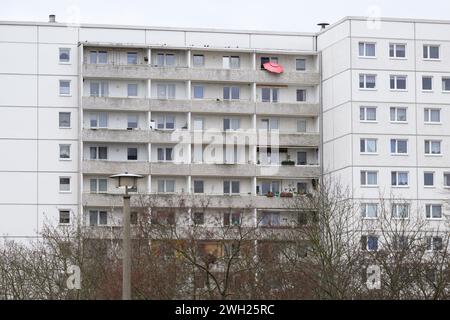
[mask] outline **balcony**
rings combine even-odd
[[[253,114],[255,110],[255,103],[250,101],[239,100],[233,101],[224,100],[220,99],[221,100],[193,99],[192,104],[191,111],[197,113],[208,113],[215,114],[213,113],[228,114]]]
[[[279,145],[281,146],[290,147],[294,146],[299,147],[299,146],[304,147],[315,147],[317,148],[320,144],[320,133],[280,133],[279,138]]]
[[[320,110],[320,104],[310,104],[297,102],[289,103],[268,103],[258,102],[256,105],[256,115],[267,115],[290,116],[296,116],[315,117],[319,116]]]
[[[86,96],[82,98],[83,109],[90,110],[97,110],[120,111],[125,111],[123,110],[132,111],[141,111],[145,112],[149,111],[150,105],[150,100],[142,98],[125,98],[103,97],[92,97]]]
[[[285,72],[282,74],[273,74],[266,71],[246,69],[216,69],[198,68],[176,67],[155,67],[148,65],[121,65],[109,64],[105,65],[83,64],[83,76],[87,78],[138,79],[179,80],[183,81],[187,80],[217,82],[250,83],[255,82],[259,84],[300,84],[308,86],[314,86],[319,84],[320,78],[318,72]]]
[[[149,143],[149,131],[136,129],[132,130],[108,129],[82,129],[82,137],[83,141],[92,142],[103,142],[126,143]]]
[[[153,175],[176,176],[188,176],[190,173],[190,165],[188,164],[183,163],[163,162],[154,162],[152,163],[151,164],[151,174]]]
[[[110,175],[115,173],[128,172],[132,172],[136,174],[147,175],[150,173],[150,163],[146,161],[112,161],[90,160],[84,160],[82,164],[82,172],[85,174],[95,174]]]
[[[146,203],[150,203],[155,207],[195,207],[200,208],[204,207],[225,209],[229,208],[240,209],[251,208],[266,209],[285,209],[293,206],[291,198],[271,198],[263,196],[254,196],[250,195],[240,196],[208,195],[184,194],[166,195],[168,194],[153,194],[149,195],[141,194],[136,194],[131,196],[131,206],[139,207]],[[123,203],[122,194],[97,194],[83,193],[82,200],[83,206],[112,208],[110,207],[121,207]],[[151,200],[148,199],[150,195]]]
[[[257,165],[256,175],[259,177],[268,177],[287,178],[306,179],[310,179],[317,178],[321,175],[320,165],[292,166],[271,166]]]
[[[228,177],[251,177],[255,176],[256,170],[256,166],[253,164],[191,164],[191,175],[195,176]]]

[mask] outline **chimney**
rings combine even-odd
[[[329,23],[318,23],[317,25],[321,27],[321,30],[327,29],[325,28],[328,27],[329,25]]]
[[[54,14],[50,14],[52,15],[49,15],[49,23],[55,23],[56,21],[56,16]]]

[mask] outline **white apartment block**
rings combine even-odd
[[[309,194],[323,174],[335,176],[349,187],[355,200],[363,204],[376,203],[381,193],[392,194],[407,199],[438,225],[443,221],[450,184],[448,107],[450,88],[450,22],[384,19],[372,24],[361,18],[346,18],[317,34],[93,25],[70,26],[62,23],[0,22],[0,142],[3,149],[0,167],[0,238],[36,238],[45,223],[68,224],[80,219],[84,225],[110,227],[120,225],[123,190],[117,189],[109,176],[126,171],[142,175],[135,194],[158,194],[163,199],[175,194],[206,196],[211,200],[207,215],[196,218],[203,222],[215,217],[229,223],[241,216],[252,223],[261,219],[263,225],[275,227],[287,225],[292,218],[281,193]],[[253,131],[257,137],[231,149],[216,143],[231,133],[238,139]],[[284,72],[276,75],[263,68],[267,61],[283,66]],[[261,132],[270,138],[274,148],[259,136]],[[204,144],[194,144],[197,135],[205,137]]]

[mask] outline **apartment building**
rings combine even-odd
[[[195,199],[207,197],[210,201],[207,212],[195,213],[197,222],[203,224],[216,218],[224,224],[240,221],[255,225],[258,221],[264,228],[290,225],[296,218],[286,209],[284,196],[304,195],[312,191],[320,174],[320,87],[319,60],[315,34],[128,27],[93,25],[73,27],[53,22],[45,23],[2,22],[0,26],[1,64],[1,138],[5,152],[0,163],[1,180],[5,182],[0,197],[0,234],[4,237],[35,238],[46,222],[63,225],[81,221],[84,225],[106,229],[121,225],[122,189],[118,189],[110,176],[117,173],[128,172],[142,175],[134,194],[132,206],[136,207],[140,195],[156,195],[162,200],[183,196]],[[264,67],[268,62],[285,71],[278,74]],[[178,220],[164,213],[165,203],[161,205],[161,219]],[[16,118],[22,119],[20,127],[13,125]],[[193,212],[179,212],[184,216]]]
[[[203,224],[216,217],[225,224],[240,220],[268,227],[283,227],[297,220],[286,207],[284,197],[311,193],[322,174],[332,177],[349,187],[364,219],[377,218],[380,196],[398,197],[409,201],[392,207],[393,215],[406,216],[413,213],[423,215],[434,229],[444,227],[450,183],[448,111],[450,84],[450,22],[400,19],[382,19],[368,22],[365,18],[348,17],[316,34],[92,25],[71,26],[62,23],[0,22],[0,141],[4,151],[0,161],[0,205],[0,236],[8,238],[35,238],[46,221],[64,225],[80,220],[86,226],[112,228],[121,224],[121,191],[109,176],[126,171],[144,176],[133,193],[137,195],[156,195],[163,200],[181,196],[210,199],[207,212],[198,213],[196,221]],[[377,246],[377,235],[369,235],[368,245]],[[264,67],[268,63],[285,71],[278,73]],[[175,220],[161,212],[163,219]]]
[[[450,116],[449,94],[450,86],[450,23],[446,21],[435,21],[396,19],[382,19],[378,21],[368,21],[362,18],[346,18],[318,35],[318,49],[322,55],[323,123],[323,172],[348,187],[361,209],[361,217],[366,220],[375,219],[380,215],[381,198],[392,199],[388,210],[394,219],[412,218],[425,220],[430,229],[448,232],[447,222],[450,181],[450,142],[448,120]],[[367,250],[376,250],[378,246],[378,234],[367,234]]]

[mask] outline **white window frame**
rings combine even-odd
[[[360,109],[360,117],[359,115],[360,122],[367,123],[377,123],[377,107],[367,106],[360,106],[359,111]],[[368,110],[369,109],[374,109],[375,111],[375,120],[367,120]],[[363,109],[364,120],[361,120],[361,112]]]
[[[376,91],[377,89],[377,75],[375,74],[359,74],[359,78],[358,79],[359,85],[358,85],[360,90],[371,91]],[[373,77],[375,81],[374,82],[374,87],[372,88],[368,88],[367,85],[367,78],[369,77]],[[361,87],[361,76],[362,78],[363,87]]]
[[[176,180],[174,179],[158,179],[157,182],[157,193],[160,194],[175,194],[176,192]],[[167,186],[168,182],[173,182],[173,191],[167,191]],[[163,191],[160,191],[159,189],[160,183],[163,183]]]
[[[396,188],[408,188],[410,187],[409,180],[409,172],[405,171],[391,171],[391,187]],[[399,184],[399,179],[400,175],[406,175],[406,184]],[[392,181],[392,178],[393,174],[395,177],[395,181],[396,182]]]
[[[440,61],[441,59],[441,47],[440,45],[432,44],[424,44],[423,47],[423,59],[427,61]],[[437,47],[438,49],[438,58],[432,58],[430,57],[431,53],[431,47]],[[425,57],[425,47],[427,54],[426,52],[427,57]]]
[[[157,99],[166,100],[175,100],[176,98],[176,84],[170,83],[157,83],[156,86],[157,91],[156,92],[156,97]],[[160,95],[160,89],[161,89],[164,88],[164,95]],[[170,90],[173,89],[173,92]],[[171,94],[172,92],[173,94],[173,95]]]
[[[379,210],[378,209],[378,203],[361,203],[360,206],[360,211],[362,219],[367,220],[374,220],[378,219]],[[375,207],[375,216],[368,216],[368,208],[371,207]]]
[[[223,194],[226,195],[240,195],[241,193],[241,188],[240,181],[238,180],[224,180],[223,183],[223,189],[226,189],[225,188],[225,184],[228,183],[229,192],[227,193],[223,190],[224,191]],[[233,192],[233,183],[237,183],[238,185],[239,192],[236,192],[238,193]]]
[[[171,52],[164,53],[166,52],[157,52],[156,55],[156,61],[155,66],[158,67],[177,67],[176,54]],[[168,59],[167,58],[168,56],[172,56],[173,58],[173,64],[169,64],[167,63]],[[162,56],[163,58],[162,64],[159,64],[159,56]]]
[[[89,50],[88,56],[89,64],[107,64],[108,62],[108,58],[109,54],[107,50]],[[100,61],[99,56],[100,53],[105,54],[106,60],[107,61]],[[93,62],[91,60],[91,54],[94,53],[95,53],[95,60],[97,61]]]
[[[108,226],[108,221],[109,223],[108,215],[109,217],[108,211],[105,210],[91,209],[87,211],[89,216],[88,218],[89,226],[101,227]],[[92,212],[96,212],[96,224],[92,225],[91,224],[91,214]],[[102,213],[106,214],[106,224],[100,224],[101,218],[100,220],[100,216]]]
[[[445,84],[447,80],[450,83],[450,77],[442,77],[442,92],[445,93],[450,93],[450,86],[449,84],[448,88],[449,88],[447,91],[446,88]]]
[[[70,176],[60,176],[58,180],[59,180],[59,193],[71,193],[72,191],[72,186],[71,181],[72,181]],[[61,180],[62,179],[69,179],[69,190],[61,190],[61,185],[62,187]]]
[[[434,91],[433,87],[434,89],[434,77],[432,76],[427,75],[423,75],[422,78],[422,91],[425,92],[432,92]],[[431,79],[431,89],[425,89],[424,87],[424,83],[423,83],[425,79]]]
[[[406,203],[393,203],[391,206],[391,218],[395,220],[405,220],[409,219],[410,215],[410,208],[411,210],[410,204]],[[405,206],[407,209],[407,216],[405,217],[400,217],[399,215],[400,211],[399,208],[403,207],[401,206]]]
[[[58,51],[58,58],[59,64],[66,65],[70,65],[71,63],[71,48],[64,47],[60,47]],[[69,58],[68,57],[68,61],[61,61],[61,53],[62,55],[65,50]]]
[[[59,112],[58,115],[58,125],[59,129],[71,129],[71,123],[72,125],[71,116],[71,112]],[[67,126],[61,126],[61,114],[69,115],[69,126],[65,127]]]
[[[295,67],[296,71],[303,72],[307,70],[307,59],[305,58],[296,58],[295,61]],[[298,61],[304,61],[304,69],[298,69]]]
[[[443,220],[443,216],[444,216],[443,212],[443,208],[442,204],[432,203],[429,203],[425,204],[425,216],[426,220],[435,220],[440,221],[438,220]],[[440,217],[433,217],[433,208],[435,207],[439,207],[440,209]]]
[[[175,157],[174,148],[172,147],[168,147],[160,146],[156,148],[156,161],[159,162],[169,162],[169,163],[174,161],[174,155]],[[162,149],[163,151],[163,159],[158,159],[158,149]],[[169,160],[167,160],[167,149],[171,149],[171,159]]]
[[[72,144],[59,144],[59,160],[62,161],[70,161],[72,160],[71,145]],[[68,151],[69,157],[67,158],[62,158],[61,155],[61,148],[64,147],[68,147],[69,153]]]
[[[89,114],[89,127],[92,129],[106,129],[108,128],[109,120],[109,114],[106,112],[93,112]],[[106,126],[101,126],[100,123],[101,115],[106,115]],[[92,120],[95,120],[97,125],[96,126],[92,126]]]
[[[361,154],[370,155],[374,155],[378,154],[378,139],[374,138],[361,138],[360,141],[360,152]],[[368,152],[368,143],[369,141],[373,141],[375,144],[375,151],[373,152]],[[362,144],[363,140],[364,142],[364,150],[361,150]]]
[[[62,209],[58,209],[58,214],[59,212],[58,219],[59,217],[58,222],[59,220],[58,224],[61,225],[70,225],[71,223],[71,213],[72,213],[70,209],[66,209],[60,208]],[[63,212],[68,213],[69,215],[69,222],[61,222],[61,213]]]
[[[445,189],[449,189],[450,187],[450,172],[444,172],[443,175],[443,186]],[[448,183],[447,185],[446,183],[446,178]],[[447,175],[447,179],[446,177]]]
[[[442,150],[442,141],[440,140],[425,140],[424,143],[424,148],[425,156],[441,156],[443,155]],[[439,143],[439,149],[440,153],[432,153],[433,145],[435,143]],[[427,142],[429,145],[429,151],[427,154]]]
[[[204,67],[205,65],[205,55],[203,54],[193,54],[192,66],[195,67]],[[197,56],[201,56],[202,58],[202,63],[200,64],[195,64],[195,57]]]
[[[390,43],[389,46],[389,57],[392,59],[396,59],[403,60],[407,59],[407,44],[405,43]],[[405,57],[401,57],[397,56],[397,47],[399,46],[404,46]],[[392,45],[393,53],[395,55],[391,56],[390,51],[391,53],[391,47]]]
[[[376,58],[376,43],[374,42],[359,42],[358,45],[358,56],[359,58],[374,59]],[[368,45],[373,45],[374,49],[374,55],[368,55],[368,51],[367,49]],[[361,46],[363,46],[362,51],[363,51],[361,55]]]
[[[428,125],[438,125],[442,124],[441,119],[442,119],[441,114],[441,109],[439,108],[424,108],[424,123]],[[432,121],[432,113],[437,111],[439,114],[439,121]]]
[[[399,123],[403,124],[408,123],[408,108],[406,107],[390,107],[389,112],[389,118],[391,123]],[[404,110],[405,112],[405,120],[398,120],[399,118],[399,110]],[[394,111],[394,121],[392,118],[392,111]]]
[[[280,92],[279,88],[273,87],[261,87],[261,97],[260,101],[264,103],[278,103],[280,100]],[[263,95],[263,90],[269,90],[269,100],[267,101],[264,100]],[[276,99],[273,98],[276,97]]]
[[[64,97],[71,97],[71,80],[65,79],[60,79],[59,82],[59,96]],[[61,93],[62,85],[62,83],[68,83],[68,93]]]
[[[176,115],[171,113],[167,113],[169,114],[161,114],[156,116],[157,121],[156,122],[156,130],[173,131],[176,129]],[[170,117],[174,118],[173,119],[173,128],[168,128],[168,124],[171,123],[166,120]],[[159,126],[162,125],[162,127]]]
[[[406,75],[390,75],[390,84],[389,86],[391,91],[399,91],[401,92],[408,91],[408,76]],[[405,88],[398,88],[399,80],[402,80],[400,79],[404,79],[405,84]],[[394,88],[392,88],[392,79],[394,82]]]
[[[398,156],[398,155],[403,156],[407,156],[409,153],[409,143],[408,139],[390,139],[389,142],[390,142],[389,146],[390,152],[391,155]],[[399,141],[405,141],[406,143],[406,152],[404,153],[397,152],[399,151]],[[392,152],[392,142],[395,141],[395,152]]]
[[[108,193],[108,179],[105,177],[101,178],[89,178],[89,192],[95,194],[103,194]],[[105,181],[106,181],[106,190],[102,191],[100,189],[100,180]],[[95,190],[92,190],[92,181],[95,181]]]
[[[128,98],[132,97],[137,98],[139,94],[139,87],[138,83],[127,83],[127,96]],[[137,94],[133,95],[130,95],[130,86],[135,86],[136,89],[135,93]]]
[[[435,188],[435,172],[433,171],[424,171],[424,188]],[[426,182],[425,175],[428,175],[426,174],[431,174],[432,176],[433,184],[431,185],[426,185],[425,182]]]
[[[440,236],[430,236],[426,237],[426,247],[427,247],[426,251],[429,252],[440,252],[443,250],[444,246],[444,241],[442,237]],[[440,249],[436,249],[435,244],[435,239],[440,239],[441,244],[441,248]]]
[[[89,160],[92,161],[104,161],[108,160],[109,152],[108,147],[104,146],[90,146],[89,149]],[[106,158],[104,159],[100,159],[99,157],[100,153],[99,152],[99,148],[106,148]],[[92,159],[91,156],[91,148],[95,148],[95,151],[96,155],[95,159]]]
[[[378,171],[370,170],[361,170],[360,173],[360,183],[361,187],[374,187],[372,188],[378,187],[379,183]],[[369,174],[375,174],[376,183],[374,184],[368,184],[369,178],[368,180]],[[363,173],[364,175],[364,182],[363,179]]]
[[[222,57],[222,68],[225,69],[231,69],[235,70],[240,69],[241,65],[240,56],[231,55],[227,55]],[[237,57],[237,66],[233,66],[232,64],[233,58],[235,62]]]

